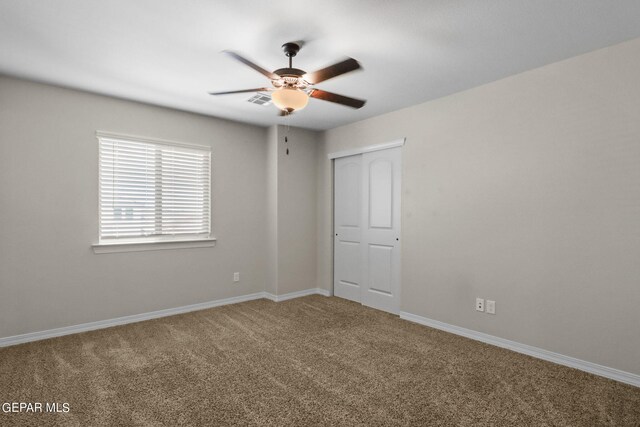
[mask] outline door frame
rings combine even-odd
[[[350,156],[355,155],[397,147],[401,147],[405,144],[406,138],[403,137],[386,143],[372,145],[329,153],[328,158],[329,160],[333,160],[337,158]]]
[[[330,295],[334,296],[335,254],[335,242],[334,237],[335,217],[335,164],[334,160],[338,158],[361,154],[398,147],[403,147],[406,141],[406,137],[402,137],[385,143],[371,145],[350,149],[332,152],[327,155],[330,162],[331,196],[331,218],[330,222],[331,260],[331,288]],[[400,287],[399,291],[400,307],[402,299],[402,277],[401,273],[402,259],[402,243],[403,239],[401,237],[400,246],[400,259],[398,268],[400,269],[399,285]],[[400,215],[401,221],[400,230],[402,234],[403,198],[401,197]],[[405,151],[401,150],[402,154]],[[401,169],[401,176],[403,175]]]

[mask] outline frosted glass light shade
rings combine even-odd
[[[304,92],[298,89],[281,88],[272,93],[272,98],[273,102],[279,109],[288,111],[301,110],[308,104],[308,95]]]

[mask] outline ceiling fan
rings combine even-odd
[[[288,115],[307,106],[309,97],[331,102],[358,109],[365,105],[366,101],[337,94],[314,88],[313,85],[352,71],[359,69],[360,65],[355,59],[349,58],[327,67],[310,73],[292,66],[292,58],[296,56],[301,47],[299,43],[289,42],[282,46],[285,54],[289,59],[289,66],[270,72],[235,52],[229,51],[223,51],[233,58],[252,68],[265,76],[271,81],[272,87],[265,87],[241,90],[218,92],[211,92],[210,95],[221,95],[254,92],[270,92],[273,102],[280,110],[280,116]]]

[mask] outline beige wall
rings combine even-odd
[[[274,227],[277,241],[275,259],[277,288],[268,291],[280,295],[316,287],[317,245],[316,225],[317,221],[317,195],[316,172],[318,149],[320,142],[320,133],[287,126],[275,126],[269,129],[270,165],[273,171],[273,162],[276,161],[277,189],[271,192],[276,194],[277,216]],[[274,253],[270,252],[270,259],[274,259]],[[272,239],[269,245],[273,245]]]
[[[267,131],[263,128],[4,77],[0,77],[0,337],[43,330],[264,291],[267,267],[266,224],[264,208],[266,204]],[[97,241],[97,150],[96,129],[201,144],[212,145],[213,187],[213,231],[218,240],[216,247],[95,255],[90,246]],[[234,271],[241,272],[241,282],[233,284]]]
[[[640,375],[640,340],[636,329],[640,318],[640,108],[640,38],[508,78],[458,94],[328,131],[319,160],[319,249],[318,284],[326,289],[331,287],[331,166],[325,154],[349,148],[381,143],[401,137],[408,138],[403,153],[402,310],[411,313],[631,372]],[[497,315],[493,316],[473,310],[476,296],[497,300]]]
[[[268,292],[275,295],[278,293],[278,196],[278,165],[279,161],[278,146],[278,126],[273,126],[268,129],[267,152],[267,178],[266,182],[267,186],[267,200],[266,204],[267,226],[267,277],[265,289]]]

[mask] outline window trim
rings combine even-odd
[[[93,244],[92,246],[94,253],[99,254],[109,253],[130,252],[149,251],[173,249],[200,248],[213,247],[216,245],[217,239],[213,237],[212,238],[184,240],[170,240],[144,241],[114,242]]]
[[[131,252],[138,251],[191,248],[214,247],[217,240],[212,234],[211,214],[212,186],[211,147],[209,146],[163,139],[103,131],[95,131],[99,149],[101,139],[121,139],[127,141],[184,148],[205,151],[209,152],[209,174],[208,178],[209,196],[209,232],[207,236],[190,238],[183,236],[173,237],[169,235],[165,236],[141,237],[101,240],[100,177],[99,159],[97,168],[98,178],[97,198],[98,202],[98,221],[97,228],[98,242],[91,245],[95,253]]]

